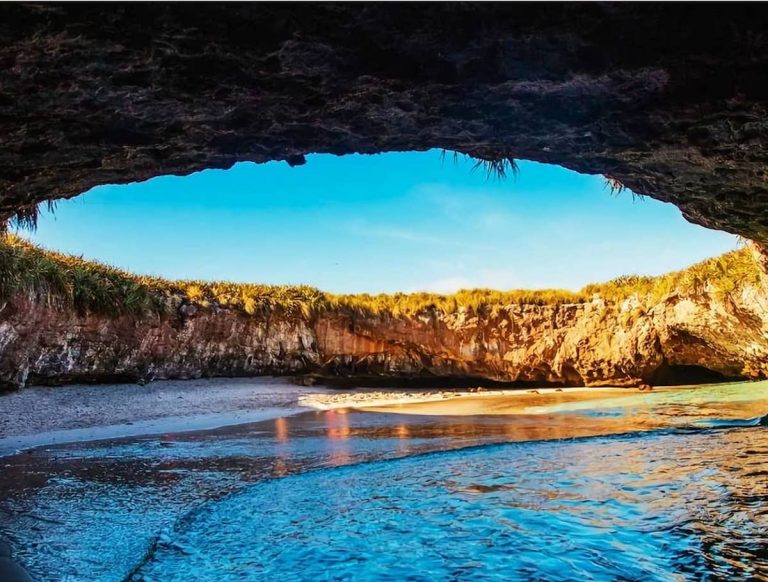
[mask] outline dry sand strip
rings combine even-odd
[[[533,408],[576,402],[627,397],[637,395],[640,390],[631,388],[601,387],[590,388],[577,387],[560,389],[554,388],[489,390],[477,392],[444,390],[426,391],[360,391],[344,393],[322,394],[310,394],[299,398],[299,405],[320,410],[352,408],[375,412],[430,415],[448,415],[452,416],[502,414],[529,414]]]

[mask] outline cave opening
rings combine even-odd
[[[454,292],[464,288],[578,290],[589,284],[629,274],[658,275],[734,249],[736,237],[688,223],[674,206],[635,195],[605,176],[581,174],[558,166],[524,161],[501,167],[504,177],[464,156],[431,150],[370,155],[310,155],[300,167],[281,162],[235,164],[230,170],[208,170],[185,176],[162,176],[140,183],[101,186],[41,213],[37,230],[21,233],[45,247],[111,264],[135,273],[178,279],[273,284],[305,284],[336,293]]]
[[[764,470],[768,382],[648,391],[651,386],[768,378],[768,34],[768,10],[758,3],[124,3],[18,3],[0,9],[0,223],[39,227],[0,239],[0,391],[33,385],[201,379],[185,385],[35,389],[0,398],[0,455],[8,454],[0,480],[0,579],[129,578],[325,577],[368,578],[382,576],[549,578],[766,577]],[[525,389],[522,394],[491,393],[505,387]]]
[[[20,338],[47,356],[22,367],[8,357],[8,384],[131,379],[142,382],[158,379],[275,374],[294,375],[297,381],[398,387],[536,387],[664,384],[721,381],[727,376],[698,368],[711,352],[690,353],[690,367],[655,370],[646,363],[660,361],[666,337],[732,304],[738,311],[725,326],[733,335],[749,323],[748,335],[761,345],[762,316],[749,298],[763,286],[758,252],[729,234],[688,223],[675,206],[636,195],[611,178],[575,172],[559,166],[516,160],[500,168],[434,150],[370,155],[310,155],[299,166],[278,162],[237,164],[229,170],[208,170],[184,176],[160,176],[144,182],[99,187],[41,213],[36,230],[23,232],[37,247],[16,236],[5,240],[0,280],[7,280],[5,317],[21,328]],[[41,346],[24,315],[31,310],[59,330],[61,315],[82,332]],[[729,351],[734,346],[705,328],[694,333],[702,346]],[[743,359],[744,375],[754,379],[767,373],[758,351]],[[670,313],[680,296],[700,305],[679,318]],[[104,333],[122,340],[105,345]]]
[[[2,86],[11,98],[0,98],[0,124],[8,138],[0,155],[0,218],[34,222],[36,208],[44,209],[37,230],[22,235],[65,256],[48,253],[18,237],[6,237],[0,279],[6,321],[17,327],[18,355],[37,353],[28,363],[6,358],[8,377],[66,375],[55,362],[70,362],[84,375],[96,361],[104,374],[153,368],[168,377],[277,372],[344,362],[379,372],[390,354],[401,359],[386,371],[447,374],[482,377],[631,385],[647,380],[670,338],[692,333],[700,343],[685,364],[744,362],[744,375],[765,377],[765,244],[768,238],[765,156],[760,121],[765,117],[764,10],[745,5],[728,10],[687,6],[446,4],[435,17],[434,5],[371,5],[244,6],[236,10],[145,5],[124,9],[9,5],[2,35]],[[55,325],[60,315],[72,318],[74,344],[41,341],[24,315],[37,308]],[[267,347],[261,339],[282,322],[304,326]],[[221,336],[235,323],[251,334],[251,346]],[[530,353],[518,342],[545,337]],[[735,234],[755,243],[736,250]],[[115,329],[122,317],[141,324]],[[168,341],[143,343],[158,333]],[[174,359],[201,349],[201,357]],[[252,30],[271,31],[254,40]],[[209,351],[209,340],[226,349]]]

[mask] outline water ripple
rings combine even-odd
[[[175,530],[165,534],[151,559],[134,575],[134,580],[354,580],[363,579],[400,580],[703,580],[768,579],[768,488],[762,476],[768,468],[768,430],[751,425],[729,430],[670,431],[566,441],[510,443],[311,472],[257,484],[236,495],[211,504],[182,521]]]

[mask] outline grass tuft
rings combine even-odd
[[[5,227],[11,226],[11,228],[30,231],[36,230],[42,204],[46,205],[48,212],[54,212],[56,205],[56,201],[50,200],[43,203],[35,204],[20,208],[9,218]],[[1,228],[0,230],[6,230]]]
[[[618,196],[622,194],[627,188],[621,181],[616,178],[607,175],[603,175],[604,184],[604,188],[608,189],[612,196]]]
[[[493,178],[500,180],[505,179],[511,175],[516,178],[520,170],[517,160],[513,156],[484,157],[474,154],[467,154],[454,151],[450,152],[444,149],[440,153],[441,162],[444,163],[449,153],[452,155],[453,163],[457,164],[460,159],[468,159],[474,161],[472,168],[472,172],[481,169],[485,171],[487,180]]]
[[[263,316],[276,313],[309,320],[321,314],[387,318],[466,312],[471,314],[495,316],[510,305],[558,305],[590,302],[596,294],[608,302],[619,303],[634,294],[649,304],[673,293],[710,292],[725,295],[737,292],[745,285],[759,285],[762,272],[751,249],[744,248],[701,262],[686,269],[657,277],[625,276],[604,283],[589,285],[577,292],[559,289],[517,290],[465,289],[452,294],[420,293],[398,294],[330,294],[309,286],[243,284],[223,281],[172,281],[156,277],[140,276],[100,263],[43,249],[18,236],[8,234],[0,238],[0,301],[8,301],[20,295],[30,297],[56,308],[72,308],[82,313],[96,313],[111,316],[130,314],[141,316],[169,313],[185,302],[205,309],[228,309],[254,316]]]
[[[500,180],[506,179],[511,173],[515,178],[519,173],[519,167],[516,160],[511,157],[504,157],[496,159],[477,159],[473,167],[473,171],[481,168],[485,170],[487,179],[494,178]]]

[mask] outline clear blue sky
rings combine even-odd
[[[61,202],[53,215],[44,214],[35,233],[25,235],[47,247],[93,258],[136,272],[173,278],[214,279],[270,283],[310,284],[334,292],[450,291],[464,287],[524,288],[547,287],[579,288],[585,284],[631,273],[654,274],[676,269],[736,247],[735,237],[688,224],[674,206],[648,199],[634,200],[628,191],[615,198],[604,188],[601,177],[582,175],[557,167],[522,161],[518,177],[488,181],[483,171],[472,171],[472,161],[442,161],[438,151],[361,156],[308,155],[306,166],[291,168],[284,163],[239,164],[229,170],[209,170],[185,177],[167,176],[129,185],[98,187],[79,197]]]

